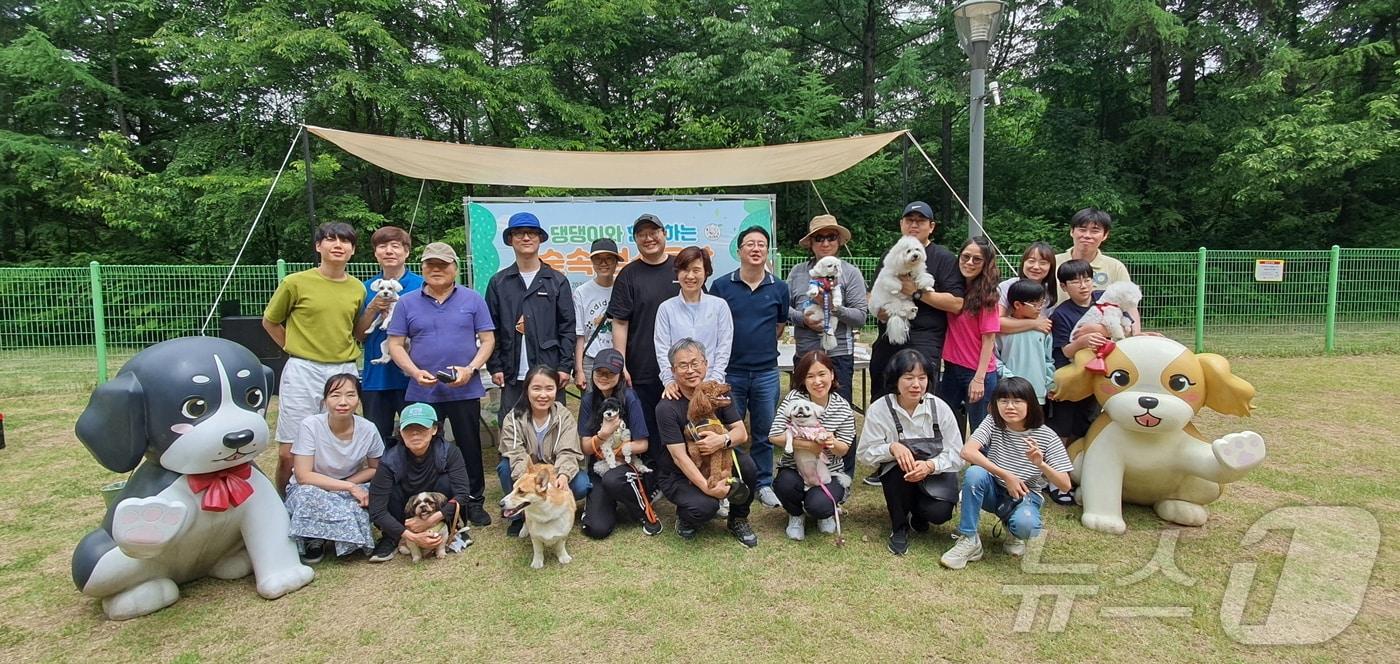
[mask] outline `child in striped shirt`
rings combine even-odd
[[[1072,464],[1057,435],[1044,424],[1044,415],[1032,384],[1024,378],[1012,377],[998,383],[993,392],[991,412],[970,436],[962,451],[962,457],[971,464],[963,477],[958,541],[939,561],[948,569],[962,569],[967,562],[980,560],[983,552],[978,532],[980,511],[995,513],[1010,533],[1003,548],[1009,555],[1018,556],[1025,552],[1025,540],[1037,536],[1042,528],[1041,508],[1044,500],[1040,492],[1047,481],[1064,492],[1070,491]]]

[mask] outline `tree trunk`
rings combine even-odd
[[[867,0],[861,42],[862,80],[862,98],[861,105],[862,117],[868,122],[873,120],[875,105],[876,59],[878,35],[877,31],[880,14],[880,6],[877,0]]]
[[[939,155],[940,167],[945,177],[948,177],[952,170],[952,156],[954,107],[945,104],[940,106],[940,146]],[[940,209],[942,216],[942,222],[946,227],[953,222],[956,216],[953,212],[954,201],[948,187],[940,187],[941,196]]]
[[[110,83],[117,91],[117,97],[113,99],[114,111],[119,129],[125,138],[132,139],[133,133],[124,106],[120,100],[121,84],[117,59],[117,42],[114,18],[110,14],[104,17],[105,23],[105,31],[109,39],[110,51],[109,55]]]
[[[1165,46],[1159,38],[1154,37],[1149,50],[1150,64],[1150,83],[1151,113],[1155,116],[1164,116],[1167,112],[1167,87],[1169,75],[1169,68]]]

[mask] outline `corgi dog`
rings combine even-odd
[[[526,521],[521,537],[528,533],[533,545],[533,558],[530,566],[535,569],[543,568],[546,549],[552,550],[561,566],[570,563],[572,559],[566,549],[566,539],[573,527],[575,500],[568,486],[560,488],[555,485],[555,471],[553,465],[531,463],[524,474],[515,482],[513,491],[504,498],[504,517],[509,519],[523,513]]]

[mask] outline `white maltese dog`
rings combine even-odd
[[[833,256],[820,258],[812,267],[809,274],[809,284],[806,294],[810,304],[803,310],[806,317],[819,319],[823,322],[822,348],[828,352],[837,346],[835,332],[838,322],[835,311],[843,305],[843,296],[838,279],[841,269],[841,260]],[[823,305],[816,304],[814,300],[819,293],[825,293]]]
[[[1135,334],[1135,325],[1127,313],[1135,312],[1142,298],[1142,292],[1137,285],[1129,281],[1120,281],[1107,286],[1096,302],[1090,306],[1071,332],[1071,339],[1083,328],[1097,325],[1103,329],[1094,328],[1090,331],[1100,331],[1116,342]]]
[[[904,236],[891,248],[884,258],[883,266],[870,290],[869,305],[871,312],[884,312],[887,316],[886,335],[891,344],[902,345],[908,341],[910,323],[917,313],[917,307],[911,296],[903,294],[900,276],[909,276],[918,287],[927,290],[934,289],[935,283],[933,277],[927,273],[925,248],[916,238]]]

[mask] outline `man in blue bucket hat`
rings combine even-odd
[[[504,243],[512,248],[516,261],[492,277],[487,288],[486,301],[497,331],[495,348],[487,364],[494,383],[501,387],[499,416],[517,403],[522,391],[522,381],[531,367],[543,364],[555,370],[559,383],[558,400],[564,402],[564,387],[573,372],[576,341],[574,309],[571,286],[566,276],[540,260],[541,245],[549,236],[537,216],[529,212],[518,212],[510,217],[502,236]]]

